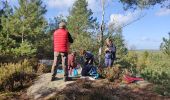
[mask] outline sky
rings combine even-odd
[[[111,23],[118,25],[114,27],[117,27],[126,25],[128,26],[124,27],[123,30],[123,34],[126,44],[128,48],[139,49],[147,49],[158,50],[162,41],[163,36],[164,37],[168,37],[168,32],[170,32],[170,9],[162,8],[161,8],[157,5],[148,9],[142,10],[136,9],[138,10],[133,11],[127,10],[129,11],[125,11],[123,10],[123,6],[121,3],[117,2],[119,0],[105,0],[105,16],[104,18],[107,25]],[[69,15],[69,11],[76,0],[42,0],[45,2],[43,3],[47,5],[47,12],[45,16],[47,20],[48,20],[57,16],[62,15],[67,16]],[[102,10],[101,5],[101,0],[87,0],[89,5],[88,8],[93,10],[93,16],[97,17],[99,23],[101,23]],[[17,0],[8,0],[12,6],[17,5]],[[134,22],[135,19],[140,19],[138,20]],[[129,23],[132,23],[128,25],[127,24]]]

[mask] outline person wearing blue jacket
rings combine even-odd
[[[81,52],[83,63],[83,67],[81,73],[82,76],[89,76],[89,72],[93,66],[94,59],[94,55],[89,51],[83,50]]]
[[[93,65],[94,59],[94,55],[89,51],[83,50],[83,53],[82,51],[83,55],[82,53],[83,56],[85,60],[84,66],[85,65]]]
[[[111,39],[107,38],[106,41],[105,55],[105,66],[108,67],[112,67],[115,59],[116,57],[116,47],[112,41]]]

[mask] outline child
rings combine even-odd
[[[72,53],[68,55],[68,63],[69,75],[73,75],[72,74],[73,69],[77,66],[76,61],[76,52],[72,52]]]
[[[116,52],[116,48],[111,39],[107,38],[109,39],[106,39],[106,43],[105,54],[105,66],[108,67],[112,67],[113,63],[115,59]]]

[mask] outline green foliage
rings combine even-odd
[[[125,45],[125,39],[124,41],[122,33],[117,33],[113,35],[113,41],[116,46],[116,54],[117,58],[120,58],[126,56],[126,55],[128,52],[128,50]]]
[[[120,0],[120,2],[121,2],[126,6],[124,7],[126,11],[127,9],[131,8],[135,9],[139,7],[140,8],[150,8],[148,7],[153,6],[157,4],[161,4],[162,7],[166,7],[170,8],[170,5],[168,4],[164,4],[169,1],[167,0]]]
[[[94,37],[93,37],[95,30],[96,29],[98,24],[97,25],[96,18],[93,18],[92,15],[93,14],[91,10],[87,8],[88,4],[86,0],[76,0],[70,12],[70,16],[68,16],[68,20],[67,21],[68,25],[68,29],[72,36],[74,40],[74,42],[71,46],[71,49],[74,50],[76,49],[77,50],[83,49],[93,51],[91,52],[97,51],[96,47],[97,43]]]
[[[145,63],[145,67],[143,69],[142,67],[141,73],[142,77],[151,82],[157,85],[156,89],[156,93],[157,92],[163,95],[170,95],[169,86],[170,86],[169,82],[170,84],[170,73],[169,69],[170,63],[169,61],[170,59],[161,54],[150,54],[147,59],[147,63]],[[158,89],[159,89],[161,88],[164,90],[158,91]]]
[[[131,72],[133,75],[137,75],[139,73],[137,68],[138,58],[137,53],[135,52],[128,52],[128,53],[126,57],[124,57],[124,63],[121,65],[125,67],[123,68],[127,68],[130,72],[131,70]]]
[[[156,85],[154,90],[158,93],[164,96],[170,96],[170,81],[168,81],[162,85]]]
[[[22,62],[18,63],[14,64],[16,63],[0,64],[0,90],[10,91],[20,86],[22,86],[28,84],[29,81],[30,83],[33,74],[33,70],[32,67],[28,61],[29,60],[25,60]]]
[[[68,28],[70,32],[70,33],[74,34],[75,38],[77,34],[82,34],[87,35],[91,34],[89,33],[90,29],[92,32],[96,26],[97,25],[96,21],[97,19],[92,17],[92,13],[93,14],[91,10],[92,9],[89,9],[87,8],[88,4],[86,0],[76,0],[70,12],[70,16],[68,16]],[[91,30],[92,28],[93,30]]]
[[[38,52],[39,48],[43,49],[47,45],[41,45],[39,44],[44,43],[42,40],[48,36],[45,34],[44,33],[44,29],[46,22],[46,21],[43,15],[46,13],[46,7],[43,5],[42,0],[18,0],[19,5],[17,7],[11,8],[7,1],[3,3],[2,2],[3,7],[0,11],[1,11],[0,16],[0,22],[2,26],[1,25],[0,36],[0,46],[0,58],[5,59],[3,58],[14,59],[11,57],[21,57],[19,56],[27,57],[34,56],[34,54],[39,54],[44,52]],[[48,37],[47,41],[49,39]]]
[[[0,45],[0,58],[2,58],[6,56],[11,54],[11,48],[13,48],[15,44],[15,40],[13,40],[10,36],[10,32],[8,30],[10,26],[9,21],[11,20],[8,18],[12,16],[12,9],[9,5],[8,2],[6,2],[0,1],[2,2],[1,5],[3,7],[0,11],[1,12],[0,15],[0,42],[1,40]]]
[[[110,82],[114,82],[116,80],[120,80],[120,79],[122,75],[122,68],[121,70],[120,66],[116,65],[116,66],[108,68],[99,69],[98,72],[100,76],[100,77],[108,79]]]
[[[169,37],[168,39],[164,38],[163,37],[163,42],[162,42],[160,47],[164,54],[168,56],[169,58],[170,56],[170,32],[169,35],[168,33]]]
[[[149,57],[149,61],[151,61],[145,65],[147,66],[142,70],[141,74],[142,73],[143,76],[144,74],[146,79],[147,78],[149,80],[153,81],[155,83],[164,82],[160,79],[163,79],[169,77],[170,77],[170,71],[168,70],[170,65],[169,59],[170,61],[170,59],[164,57],[162,58],[161,59],[160,55],[152,55]],[[163,77],[159,79],[159,76],[163,76]]]
[[[93,52],[97,50],[96,45],[97,47],[97,44],[95,40],[90,37],[84,36],[82,35],[78,35],[78,38],[75,38],[74,44],[71,45],[71,49],[74,50],[78,50],[78,51],[82,49],[89,50],[93,51]]]
[[[3,35],[2,37],[3,34],[0,34],[0,42],[1,40],[0,45],[0,57],[2,57],[6,55],[8,55],[12,53],[11,50],[12,48],[15,44],[15,40],[11,39],[12,38],[5,39]]]
[[[63,15],[59,15],[59,16],[52,18],[54,19],[49,19],[48,25],[45,27],[45,31],[46,33],[52,35],[50,36],[54,35],[51,33],[55,32],[53,31],[59,28],[59,26],[58,26],[61,21],[67,22],[66,21],[66,20],[64,16]]]
[[[45,14],[46,10],[46,8],[42,5],[42,1],[40,0],[33,0],[35,1],[29,0],[31,1],[27,0],[19,0],[18,3],[19,1],[19,6],[17,7],[15,7],[15,12],[13,16],[12,17],[11,25],[12,24],[14,25],[11,30],[12,30],[14,36],[22,38],[23,39],[30,40],[34,41],[32,40],[36,39],[36,35],[41,33],[45,24],[46,23],[44,18],[43,15]],[[13,24],[14,23],[16,24]]]
[[[138,59],[137,63],[138,71],[141,72],[141,70],[142,70],[146,67],[149,62],[150,64],[149,56],[152,54],[147,51],[143,51],[145,52],[142,52],[141,56],[139,53],[138,55]]]
[[[125,45],[125,41],[124,41],[122,33],[121,32],[119,33],[114,34],[112,38],[113,38],[113,41],[116,46],[116,63],[118,63],[122,62],[125,56],[127,55],[128,51],[128,50]]]
[[[33,44],[28,43],[30,42],[25,41],[23,42],[22,42],[18,48],[12,49],[12,51],[16,57],[25,57],[23,56],[28,57],[29,57],[33,55],[34,53],[35,55],[36,49],[31,45]]]
[[[46,34],[39,36],[39,39],[37,41],[37,43],[35,43],[35,47],[37,48],[36,57],[41,58],[52,58],[53,54],[53,43],[51,34]]]
[[[116,62],[114,66],[115,68],[115,66],[119,66],[120,68],[129,70],[132,74],[133,75],[138,75],[139,73],[139,71],[137,67],[138,63],[138,57],[137,53],[133,51],[129,51],[126,55],[126,56],[123,57],[117,61]]]

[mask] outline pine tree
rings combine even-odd
[[[93,37],[92,35],[94,32],[95,28],[97,28],[98,24],[96,21],[97,19],[92,17],[92,13],[91,9],[88,9],[88,4],[86,0],[76,0],[74,4],[73,5],[72,9],[70,11],[70,16],[68,16],[68,29],[71,34],[75,40],[71,48],[74,49],[78,49],[76,50],[83,49],[87,49],[92,51],[94,47]]]
[[[163,42],[162,42],[160,47],[163,53],[167,55],[169,58],[170,56],[170,33],[168,33],[169,37],[167,40],[167,38],[163,38]]]
[[[122,57],[123,59],[124,55],[125,57],[128,52],[128,49],[126,47],[124,42],[125,42],[123,38],[123,36],[121,32],[119,32],[113,35],[113,41],[116,46],[116,54],[117,58],[121,59]]]
[[[43,28],[44,28],[46,22],[44,16],[43,16],[46,12],[46,7],[42,5],[42,0],[18,0],[19,4],[19,6],[17,7],[15,7],[15,12],[13,16],[11,17],[12,19],[11,23],[13,26],[11,27],[11,31],[13,34],[13,36],[23,42],[25,40],[33,42],[35,42],[40,34],[43,32]]]
[[[14,12],[12,12],[12,8],[9,7],[11,6],[6,3],[5,7],[4,5],[3,13],[4,13],[2,17],[1,18],[2,31],[1,32],[0,40],[4,39],[4,42],[1,42],[0,49],[3,53],[4,54],[11,52],[10,56],[11,55],[16,57],[25,56],[31,56],[31,54],[35,53],[37,49],[37,55],[40,42],[45,38],[44,31],[44,29],[46,22],[44,15],[46,12],[46,6],[43,5],[42,0],[18,0],[19,6],[15,7],[14,8]]]
[[[5,2],[1,1],[1,6],[2,8],[0,10],[0,42],[1,40],[0,45],[0,58],[8,55],[11,54],[11,47],[12,49],[15,45],[15,40],[14,40],[10,37],[11,33],[9,31],[10,23],[9,25],[10,18],[13,14],[12,8],[10,6],[7,1]]]
[[[108,31],[108,35],[107,33],[106,38],[110,38],[113,39],[114,44],[116,45],[116,50],[117,52],[116,51],[117,58],[123,58],[128,52],[128,50],[125,44],[125,41],[122,34],[122,29],[120,28],[115,29],[114,26],[113,24],[113,26],[109,26]]]
[[[76,0],[70,12],[70,16],[68,18],[68,29],[69,29],[71,33],[78,34],[85,34],[83,35],[87,34],[90,29],[94,29],[95,25],[96,25],[96,21],[97,19],[92,17],[92,13],[93,14],[91,10],[91,9],[86,8],[88,7],[88,4],[86,0]]]
[[[120,0],[121,3],[125,5],[124,6],[125,10],[129,9],[130,7],[130,9],[133,8],[133,9],[140,8],[148,8],[155,5],[160,4],[162,8],[163,7],[170,8],[170,3],[168,1],[170,0]]]

